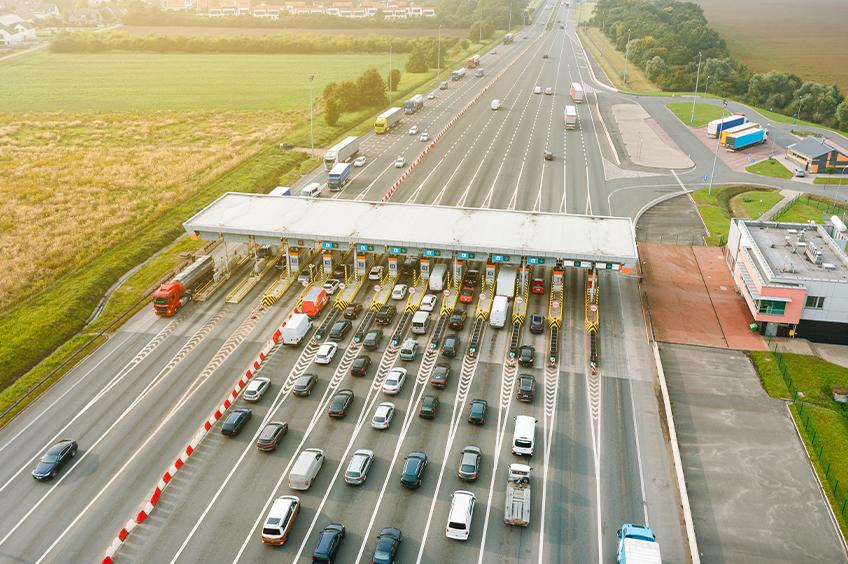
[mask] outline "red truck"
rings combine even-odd
[[[325,290],[319,286],[315,286],[308,290],[305,294],[300,305],[295,310],[296,313],[305,313],[311,318],[317,317],[329,301],[329,298]]]
[[[178,274],[171,280],[162,284],[153,294],[153,307],[156,315],[169,317],[174,315],[181,307],[187,303],[198,289],[212,279],[214,272],[214,260],[209,254],[201,257]]]

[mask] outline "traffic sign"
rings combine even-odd
[[[554,308],[558,308],[560,305],[559,301],[557,300],[555,300],[551,302],[551,306]]]
[[[443,295],[446,297],[450,296],[451,291],[448,289],[447,289],[443,291]]]
[[[415,294],[416,288],[414,287],[409,287],[408,289],[408,293],[411,295]]]
[[[524,303],[524,301],[523,297],[519,296],[515,298],[515,302],[516,304],[520,304]]]
[[[381,287],[379,284],[375,284],[377,285],[374,285],[374,291],[376,292],[380,291]]]
[[[597,305],[593,304],[589,308],[592,313],[597,312],[598,308],[597,309]]]
[[[342,282],[343,283],[339,283],[339,288],[340,290],[344,290],[346,288],[346,284]]]
[[[482,292],[479,296],[479,300],[482,301],[484,301],[488,299],[487,294],[483,293]]]

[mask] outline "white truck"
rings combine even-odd
[[[572,99],[575,103],[582,103],[585,97],[584,90],[582,84],[578,82],[575,82],[570,84],[570,95]]]
[[[565,129],[576,129],[577,125],[578,118],[578,114],[575,106],[571,105],[566,105],[564,109],[564,125]]]
[[[494,328],[503,328],[505,325],[508,312],[508,298],[504,296],[495,296],[492,303],[489,321],[491,326]]]
[[[512,298],[515,297],[515,290],[517,274],[518,270],[516,266],[501,266],[498,271],[496,290],[496,296],[504,296],[508,298]]]
[[[659,545],[651,528],[643,525],[625,524],[616,532],[619,539],[617,555],[617,564],[662,564],[662,560]]]
[[[288,345],[295,345],[299,344],[312,327],[312,322],[307,314],[303,313],[294,313],[282,328],[281,332],[283,344]]]
[[[359,151],[360,139],[354,136],[349,136],[334,146],[327,150],[324,157],[324,165],[325,171],[331,171],[335,165],[351,161],[352,157],[356,155]]]
[[[508,470],[504,518],[504,523],[508,525],[517,526],[528,526],[530,521],[530,496],[531,492],[530,485],[530,466],[516,463],[510,465]]]

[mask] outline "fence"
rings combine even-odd
[[[637,241],[639,242],[668,244],[690,246],[704,246],[704,236],[703,232],[687,232],[673,233],[657,231],[649,231],[639,230],[637,233]]]
[[[768,346],[777,362],[778,367],[796,410],[806,436],[811,446],[809,453],[811,457],[815,457],[819,467],[818,473],[821,480],[829,491],[833,499],[832,507],[834,512],[838,514],[843,522],[848,520],[848,486],[840,484],[839,480],[835,478],[832,464],[825,451],[823,442],[819,440],[818,431],[812,418],[809,413],[810,405],[803,401],[803,396],[798,392],[783,356],[772,339],[768,339]],[[838,413],[845,417],[846,413],[845,409],[839,409]],[[823,407],[819,409],[827,409]]]
[[[822,212],[822,218],[828,218],[833,215],[837,215],[844,218],[848,215],[848,208],[837,205],[833,202],[823,201],[818,199],[805,196],[793,199],[792,204],[801,204],[816,208]],[[787,205],[771,219],[774,221],[783,221],[787,213],[793,206]]]

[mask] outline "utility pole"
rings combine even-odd
[[[311,155],[314,159],[315,154],[314,139],[314,128],[313,124],[314,120],[313,107],[313,96],[312,91],[313,81],[315,77],[314,74],[309,76],[309,86],[310,108],[310,133],[311,151]]]
[[[440,75],[441,53],[441,25],[439,25],[438,30],[438,38],[437,61],[437,74],[436,78],[437,81]]]
[[[628,29],[628,35],[625,52],[624,79],[623,77],[624,84],[627,84],[627,69],[629,49],[630,38],[632,30]]]
[[[719,144],[721,137],[721,132],[717,134],[714,156],[714,160],[711,173],[709,179],[708,194],[711,195],[711,191],[713,183],[716,165],[717,160],[717,156]],[[721,117],[725,117],[724,114],[727,109],[727,101],[725,98],[723,101],[723,106],[724,110]]]
[[[512,3],[510,0],[509,7],[509,14],[508,33],[511,32],[511,28],[512,10]]]
[[[388,90],[389,106],[393,105],[392,104],[392,43],[390,38],[389,43],[390,43],[389,48],[389,61],[388,65],[389,69],[388,84]]]
[[[482,0],[480,0],[480,12],[478,28],[479,28],[479,43],[482,43],[482,37],[483,11]]]
[[[697,99],[699,82],[699,77],[701,65],[702,54],[699,50],[699,57],[696,77],[696,81],[695,94],[693,98],[692,110],[691,115],[690,123],[694,123],[695,109]]]

